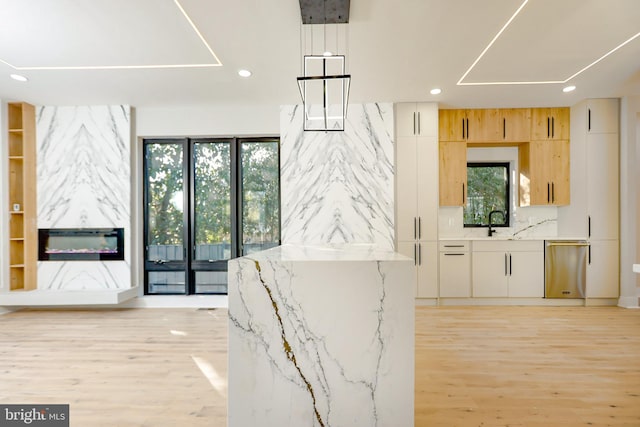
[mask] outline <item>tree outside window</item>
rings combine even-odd
[[[489,220],[489,213],[494,210],[498,210],[504,212],[504,218],[500,215],[493,215],[494,226],[509,227],[509,194],[510,182],[509,163],[467,163],[467,203],[464,209],[464,227],[473,227],[488,226]]]

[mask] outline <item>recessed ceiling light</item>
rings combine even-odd
[[[242,69],[238,71],[238,75],[242,77],[250,77],[252,75],[251,71],[244,69]]]
[[[562,89],[565,93],[574,91],[576,88],[576,86],[572,85],[568,86],[567,86]]]
[[[327,57],[332,56],[333,56],[333,53],[329,51],[325,51],[323,54],[323,56]]]
[[[15,80],[20,82],[24,82],[28,81],[28,78],[24,76],[17,74],[11,74],[10,77]]]
[[[430,93],[433,95],[437,95],[441,93],[443,91],[439,88],[434,88],[430,90]]]

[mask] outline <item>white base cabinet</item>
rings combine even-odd
[[[619,244],[618,240],[591,240],[589,250],[586,274],[587,278],[586,283],[586,298],[619,298],[619,270],[618,266],[619,258]]]
[[[544,250],[543,241],[474,241],[472,251],[472,269],[473,297],[544,297]]]
[[[441,241],[439,245],[439,293],[440,297],[444,297],[467,298],[471,296],[471,268],[469,246],[469,241],[451,241],[443,242]]]
[[[415,297],[419,298],[438,298],[438,259],[437,242],[426,242],[404,241],[397,244],[397,252],[414,259],[416,279]]]

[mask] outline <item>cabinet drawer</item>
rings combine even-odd
[[[470,249],[470,243],[468,240],[460,241],[450,241],[439,241],[439,252],[468,252]]]

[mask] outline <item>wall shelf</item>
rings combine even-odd
[[[37,288],[37,248],[36,199],[36,154],[35,131],[35,108],[31,104],[17,102],[8,104],[8,120],[9,128],[8,132],[9,196],[9,257],[10,283],[9,287],[10,291],[27,290],[33,290]]]

